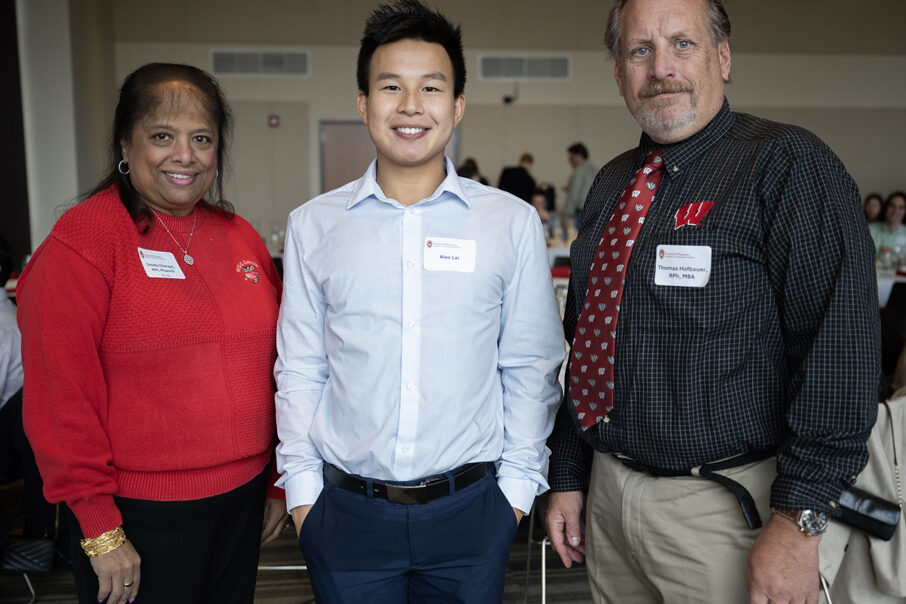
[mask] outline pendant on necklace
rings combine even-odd
[[[194,260],[192,256],[187,253],[185,253],[183,258],[185,263],[188,265],[192,265],[194,264]]]

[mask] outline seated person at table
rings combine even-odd
[[[906,192],[896,191],[888,196],[883,208],[883,221],[869,224],[869,229],[876,248],[876,253],[880,257],[887,253],[896,254],[901,262],[906,251],[906,203]]]
[[[863,204],[863,211],[867,222],[870,224],[881,220],[881,213],[883,205],[883,197],[877,193],[870,193],[865,198]]]

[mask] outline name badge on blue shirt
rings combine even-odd
[[[426,237],[424,251],[424,269],[431,271],[441,271],[474,272],[476,260],[476,241],[470,240],[436,237]]]

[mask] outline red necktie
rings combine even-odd
[[[570,395],[577,418],[583,430],[592,427],[605,417],[614,404],[614,356],[615,339],[626,270],[633,245],[652,202],[662,174],[663,162],[660,150],[656,149],[646,157],[645,164],[629,181],[599,242],[589,273],[588,287],[583,308],[578,319],[571,350],[570,379]]]

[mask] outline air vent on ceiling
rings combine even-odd
[[[570,79],[570,57],[566,55],[493,55],[488,54],[479,56],[479,80],[521,81],[537,81],[566,80]]]
[[[243,76],[273,76],[306,77],[310,76],[310,57],[308,51],[266,51],[244,50],[213,50],[211,54],[211,70],[214,75]]]

